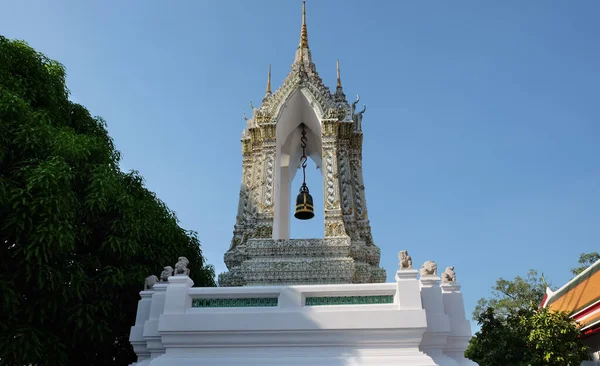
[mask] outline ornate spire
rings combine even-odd
[[[337,102],[346,102],[346,98],[344,93],[343,90],[341,81],[340,70],[339,60],[336,60],[337,81],[336,91],[334,95],[334,100]]]
[[[271,94],[271,64],[269,64],[268,78],[266,90],[266,94]]]
[[[302,17],[301,36],[299,46],[299,48],[309,48],[308,43],[307,29],[306,22],[306,12],[305,1],[303,1],[302,6]]]
[[[340,74],[340,70],[339,59],[336,60],[337,78],[337,87],[340,88],[342,87]]]
[[[302,6],[302,20],[300,40],[294,63],[301,60],[310,62],[311,64],[312,60],[311,55],[308,43],[308,39],[306,21],[306,10],[305,1],[303,1]]]

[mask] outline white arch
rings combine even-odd
[[[322,165],[322,147],[320,111],[310,92],[302,88],[293,91],[279,109],[276,128],[276,150],[275,177],[273,239],[289,239],[290,225],[290,206],[291,184],[300,165],[300,159],[302,155],[302,149],[300,145],[301,131],[301,124],[305,123],[308,141],[306,151],[307,156],[315,162],[319,169]]]
[[[294,94],[300,90],[316,113],[319,118],[323,117],[327,108],[327,101],[328,99],[325,95],[325,99],[317,97],[314,93],[318,93],[319,88],[309,81],[302,85],[295,84],[294,81],[287,79],[284,84],[273,96],[271,100],[267,102],[266,108],[271,116],[276,116],[275,120],[278,121],[283,111]]]

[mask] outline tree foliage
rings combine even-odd
[[[172,211],[144,186],[142,177],[135,171],[124,173],[119,168],[120,156],[107,132],[105,123],[100,117],[92,117],[84,107],[68,100],[64,67],[20,41],[12,41],[0,36],[0,263],[0,364],[87,365],[129,364],[135,359],[128,341],[129,330],[134,321],[143,279],[150,274],[158,274],[163,266],[175,264],[178,256],[186,256],[190,261],[191,276],[197,286],[214,286],[214,270],[205,264],[196,234],[182,229]]]
[[[581,253],[578,262],[580,266],[571,269],[571,273],[574,275],[578,275],[590,266],[599,260],[600,260],[600,253],[596,252],[591,252],[593,253]]]
[[[465,353],[466,357],[476,362],[481,366],[502,366],[509,365],[516,366],[527,365],[523,363],[523,355],[527,350],[528,329],[521,327],[521,320],[528,311],[527,309],[519,309],[499,317],[493,307],[488,307],[475,318],[479,324],[481,328],[471,339],[468,347]]]
[[[481,366],[549,366],[580,365],[582,361],[590,359],[588,347],[584,345],[579,337],[579,330],[576,324],[569,318],[568,314],[550,311],[546,308],[540,310],[533,308],[524,308],[518,309],[505,315],[498,316],[493,308],[489,307],[476,318],[481,328],[471,340],[465,353],[466,357],[476,362]]]
[[[517,276],[512,281],[501,278],[497,280],[495,285],[492,289],[492,297],[488,299],[482,297],[478,302],[473,313],[473,318],[477,319],[481,313],[485,312],[487,308],[493,308],[495,316],[505,317],[511,314],[515,314],[521,309],[528,309],[532,307],[538,306],[541,302],[546,290],[546,282],[542,275],[538,275],[538,271],[531,269],[525,277]]]
[[[479,300],[473,316],[482,328],[471,339],[465,354],[466,357],[476,362],[481,366],[499,366],[578,365],[583,361],[589,359],[588,348],[581,340],[578,325],[565,313],[553,312],[547,308],[539,309],[547,286],[545,278],[533,269],[524,277],[517,276],[511,281],[500,278],[492,289],[492,297],[488,299],[483,298]],[[579,262],[582,269],[571,269],[574,274],[579,273],[598,260],[598,253],[589,253],[580,255]]]
[[[531,312],[529,317],[524,317],[522,326],[530,330],[527,341],[530,348],[531,346],[529,362],[532,366],[539,365],[580,365],[582,361],[590,360],[589,349],[581,340],[580,335],[580,330],[577,324],[571,319],[567,313],[553,311],[547,308]]]

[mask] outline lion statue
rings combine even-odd
[[[178,258],[178,262],[175,265],[175,275],[181,275],[188,276],[190,272],[190,271],[187,267],[188,263],[189,265],[189,261],[185,256],[184,258],[183,256]]]
[[[426,261],[422,266],[420,269],[420,273],[421,277],[433,277],[437,276],[437,266],[435,262],[431,261]]]
[[[400,261],[399,264],[399,269],[402,270],[408,269],[412,269],[412,259],[407,250],[403,250],[398,253],[398,257]]]
[[[447,267],[442,275],[442,282],[445,283],[455,283],[456,281],[456,275],[453,266],[448,266],[450,267]]]
[[[144,284],[144,290],[152,290],[154,285],[155,284],[159,281],[158,280],[157,276],[153,275],[146,277]]]
[[[165,266],[162,272],[161,271],[160,280],[162,282],[168,282],[168,278],[173,275],[173,268],[170,266]]]

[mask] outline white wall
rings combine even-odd
[[[146,361],[147,351],[139,345],[141,365],[161,366],[166,365],[190,366],[199,364],[239,366],[262,365],[413,365],[430,366],[443,365],[434,361],[427,352],[419,349],[424,338],[431,339],[427,331],[451,333],[447,326],[448,318],[452,321],[453,317],[464,318],[464,308],[444,307],[441,289],[436,282],[421,286],[416,270],[397,271],[396,283],[373,284],[284,286],[254,287],[194,288],[188,276],[170,276],[168,285],[162,284],[156,285],[166,289],[164,299],[155,290],[149,318],[144,325],[150,325],[159,312],[157,331],[160,338],[150,337],[147,328],[143,331],[152,357]],[[239,305],[253,298],[278,299],[268,307]],[[218,307],[193,307],[194,299],[211,303],[220,298]],[[452,293],[453,298],[462,297],[458,286],[444,291]],[[427,324],[428,319],[446,319],[441,328],[434,324]],[[442,359],[444,344],[435,344],[438,359]],[[445,365],[465,364],[447,356]],[[421,287],[426,287],[429,295],[421,296]],[[436,316],[429,317],[427,311],[436,312]],[[451,304],[462,304],[461,300]],[[148,304],[139,308],[144,310]]]

